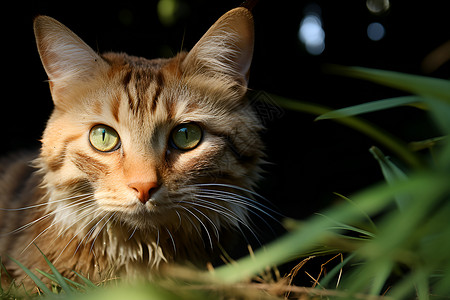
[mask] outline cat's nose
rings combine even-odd
[[[138,199],[139,199],[141,203],[145,204],[151,197],[154,192],[156,192],[159,187],[159,185],[155,182],[149,181],[151,182],[135,182],[128,184],[129,187],[136,191]]]

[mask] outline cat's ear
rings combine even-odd
[[[97,73],[99,69],[105,66],[106,62],[92,49],[75,34],[65,26],[51,17],[45,16],[37,16],[34,21],[34,31],[38,50],[42,62],[49,79],[55,104],[70,94],[70,87],[76,85],[77,83],[89,81]]]
[[[229,11],[216,21],[213,25],[197,43],[188,54],[183,63],[185,68],[193,70],[194,74],[203,73],[210,74],[213,76],[218,74],[225,75],[234,80],[243,87],[247,87],[250,66],[253,54],[254,34],[254,27],[252,14],[249,10],[243,7],[239,7]]]

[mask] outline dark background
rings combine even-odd
[[[449,40],[450,18],[446,1],[391,1],[389,9],[381,14],[371,13],[363,0],[343,1],[277,1],[261,0],[254,10],[256,37],[255,51],[250,80],[250,88],[302,100],[338,108],[373,100],[402,95],[403,93],[366,82],[324,73],[322,66],[329,63],[377,68],[445,78],[450,74],[448,62],[431,71],[422,65],[423,60],[432,51]],[[215,20],[228,10],[240,5],[240,1],[172,0],[179,5],[171,25],[162,23],[157,12],[158,0],[113,2],[85,1],[34,1],[30,4],[19,1],[3,11],[2,24],[2,93],[0,109],[2,134],[1,155],[25,148],[39,147],[39,139],[52,108],[52,104],[45,74],[36,49],[32,28],[32,19],[39,14],[52,16],[70,28],[93,48],[101,52],[116,51],[152,58],[172,55],[182,49],[190,49]],[[335,202],[334,192],[347,195],[382,179],[379,167],[368,151],[375,142],[356,132],[331,121],[314,122],[314,116],[282,109],[280,114],[265,119],[266,130],[263,136],[266,143],[269,164],[265,168],[265,178],[258,191],[271,201],[283,215],[301,220]],[[367,119],[407,141],[430,137],[430,128],[425,114],[413,108],[400,108],[386,112],[367,114]],[[299,26],[312,3],[319,6],[325,38],[325,51],[319,55],[310,55],[298,38]],[[368,38],[366,30],[370,22],[381,22],[387,32],[381,41],[373,41]]]

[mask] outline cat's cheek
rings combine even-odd
[[[132,193],[127,193],[120,189],[116,187],[112,187],[108,188],[102,187],[104,188],[99,189],[94,193],[94,197],[98,205],[99,209],[108,212],[118,212],[127,213],[131,211],[135,210],[139,202],[133,195]]]

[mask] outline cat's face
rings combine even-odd
[[[35,22],[35,31],[39,52],[49,78],[55,108],[43,136],[40,163],[45,173],[45,183],[52,194],[50,198],[61,211],[59,218],[67,219],[66,226],[83,220],[68,207],[66,202],[82,204],[93,211],[91,218],[111,218],[133,228],[148,229],[179,226],[183,218],[188,218],[190,223],[214,223],[213,227],[225,224],[237,225],[245,220],[245,206],[237,198],[248,193],[242,189],[250,189],[257,177],[262,149],[258,133],[261,127],[245,96],[253,45],[253,25],[250,13],[244,7],[230,11],[215,23],[189,53],[181,53],[170,59],[147,60],[122,54],[108,53],[100,56],[60,23],[48,17],[38,17]]]

